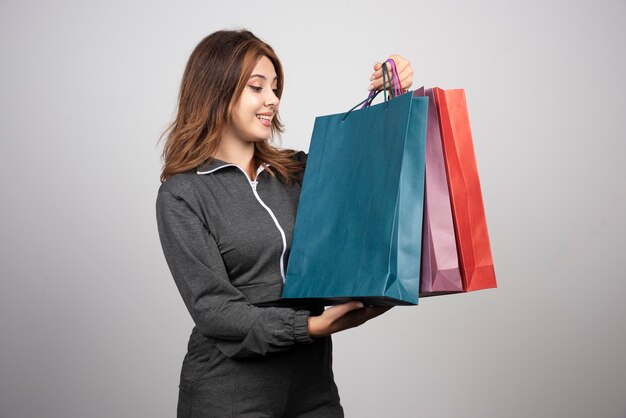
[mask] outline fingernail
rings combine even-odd
[[[364,306],[365,305],[361,302],[360,301],[357,305],[358,308],[363,308]]]
[[[373,73],[369,79],[370,81],[375,79],[375,75]]]
[[[373,90],[374,88],[374,84],[370,84],[369,89],[369,90]]]

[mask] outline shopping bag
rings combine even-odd
[[[398,305],[417,304],[419,291],[425,164],[426,126],[428,97],[414,97],[408,93],[376,105],[347,113],[316,117],[296,218],[282,297],[284,302],[314,302],[328,305],[359,299],[368,305]]]
[[[464,291],[469,291],[497,287],[483,202],[477,167],[464,90],[445,90],[433,88],[434,96],[439,116],[439,123],[451,203],[459,260]]]
[[[427,123],[425,193],[421,267],[420,296],[429,296],[463,291],[463,287],[459,265],[446,171],[439,127],[438,114],[435,103],[432,88],[425,91],[423,87],[412,92],[414,96],[425,96],[429,97]]]

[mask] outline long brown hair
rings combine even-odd
[[[264,56],[268,58],[274,66],[277,76],[277,97],[281,99],[284,82],[284,77],[281,63],[272,48],[249,31],[245,30],[226,31],[222,30],[213,33],[206,37],[196,46],[187,63],[181,83],[176,116],[160,138],[167,137],[162,156],[164,162],[160,178],[163,183],[172,175],[194,169],[212,158],[218,150],[223,129],[230,123],[232,110],[244,89],[257,62]],[[255,142],[255,150],[252,163],[255,169],[262,161],[271,164],[266,169],[272,177],[277,174],[288,184],[292,184],[297,174],[302,171],[304,165],[293,158],[295,151],[278,149],[271,143],[272,139]],[[283,127],[277,112],[272,121],[272,138],[280,137]]]

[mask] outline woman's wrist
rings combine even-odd
[[[313,338],[318,337],[317,332],[318,332],[317,321],[319,317],[313,316],[309,316],[308,319],[308,332],[310,337]]]

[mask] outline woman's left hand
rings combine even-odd
[[[412,85],[413,79],[413,70],[410,61],[403,57],[397,54],[394,54],[388,57],[395,62],[396,68],[402,91],[405,92],[409,90]],[[370,78],[371,83],[368,90],[382,90],[383,86],[382,67],[382,63],[376,62],[374,65],[374,72]],[[389,63],[386,63],[390,76],[391,74],[391,67]]]

